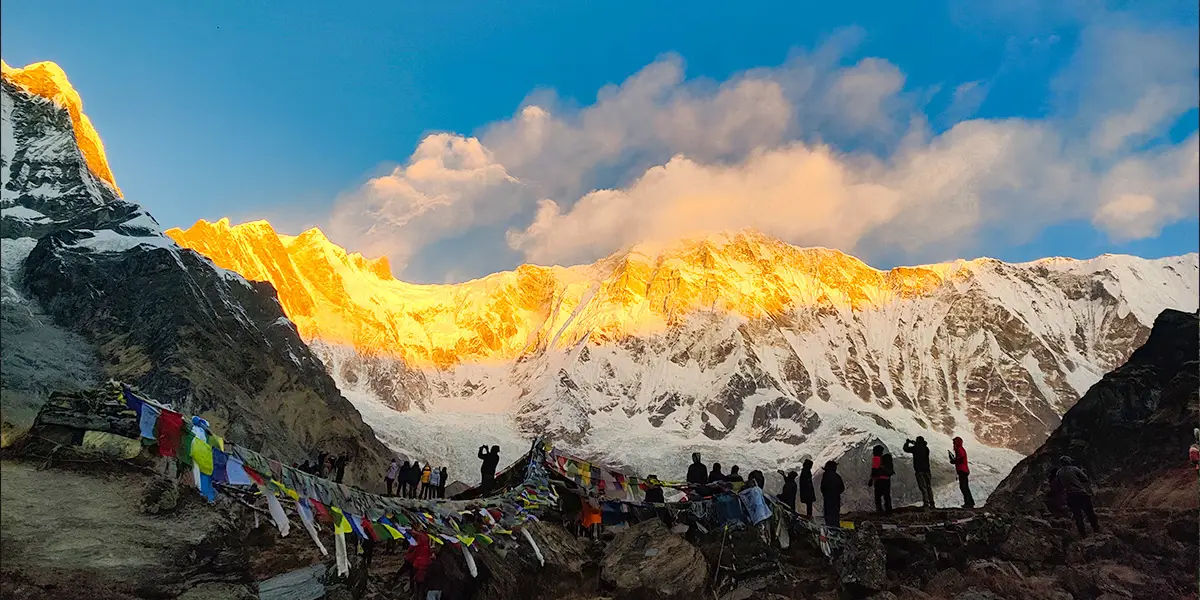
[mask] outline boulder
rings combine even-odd
[[[846,537],[846,541],[839,553],[834,557],[834,567],[841,583],[855,596],[883,590],[889,587],[886,571],[886,551],[877,531],[873,527],[865,526],[854,531]]]
[[[637,524],[620,533],[606,546],[601,563],[601,575],[604,582],[625,593],[637,592],[649,597],[696,596],[708,581],[707,563],[699,549],[668,529],[661,521],[654,519]]]
[[[155,515],[171,513],[177,508],[180,498],[179,487],[176,480],[163,477],[156,477],[148,481],[143,490],[140,507],[142,512],[146,514]]]

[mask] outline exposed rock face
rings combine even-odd
[[[997,489],[987,504],[1000,508],[1039,508],[1049,474],[1062,455],[1069,455],[1093,478],[1097,504],[1114,507],[1145,508],[1200,508],[1200,498],[1195,492],[1195,474],[1188,469],[1187,454],[1196,424],[1200,421],[1200,321],[1197,314],[1168,310],[1158,316],[1148,340],[1125,363],[1098,382],[1064,416],[1061,424],[1038,450],[1018,464]],[[1183,485],[1188,493],[1172,493]]]
[[[600,566],[603,580],[624,594],[642,593],[647,597],[694,597],[707,582],[708,566],[699,550],[680,536],[667,529],[659,519],[641,522],[618,534],[605,548],[605,554]]]
[[[88,117],[82,110],[82,99],[69,83],[65,74],[57,64],[50,62],[39,62],[17,70],[0,61],[0,68],[4,78],[28,90],[39,97],[50,100],[58,106],[65,109],[70,120],[75,142],[89,170],[119,196],[121,195],[107,161],[102,142]]]
[[[1019,265],[984,259],[879,271],[835,250],[795,247],[751,231],[675,243],[665,248],[637,247],[589,265],[564,268],[527,265],[458,285],[415,285],[395,280],[380,261],[345,251],[314,229],[297,236],[280,235],[264,221],[234,226],[223,220],[168,232],[177,242],[206,254],[219,265],[277,286],[285,310],[306,339],[321,341],[320,357],[354,403],[373,402],[406,412],[400,416],[361,408],[387,439],[414,439],[433,429],[447,443],[473,449],[479,442],[442,425],[449,410],[471,423],[478,413],[505,414],[512,439],[548,432],[564,447],[586,458],[647,473],[682,472],[693,449],[724,463],[791,469],[809,455],[820,465],[866,443],[882,442],[899,458],[903,439],[923,435],[940,457],[958,434],[972,451],[978,499],[1022,456],[1035,449],[1089,384],[1120,363],[1145,339],[1154,316],[1167,307],[1195,310],[1200,275],[1196,254],[1150,261],[1121,255],[1087,260],[1047,259]],[[433,458],[465,473],[475,467],[435,448]]]
[[[288,463],[324,450],[351,454],[348,479],[374,483],[385,467],[387,451],[361,419],[283,313],[273,288],[217,267],[193,251],[181,249],[161,233],[156,222],[136,204],[120,198],[115,189],[92,172],[73,135],[72,115],[64,108],[6,79],[3,83],[3,122],[6,141],[3,159],[4,184],[0,208],[0,233],[5,243],[5,311],[25,308],[82,339],[104,377],[130,382],[157,399],[174,403],[180,410],[205,416],[228,440],[256,449],[266,449]],[[27,354],[44,355],[38,348],[19,348]],[[6,336],[5,363],[11,350]],[[5,365],[5,387],[11,378]]]

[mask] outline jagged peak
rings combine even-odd
[[[304,231],[295,238],[295,243],[308,244],[325,245],[335,247],[341,250],[345,253],[345,249],[333,243],[323,231],[318,227],[313,227]]]
[[[905,294],[923,294],[945,281],[971,277],[972,273],[1001,266],[1024,267],[1046,265],[1068,268],[1093,265],[1099,260],[1141,260],[1131,256],[1107,254],[1090,259],[1051,257],[1023,263],[1008,263],[989,257],[880,269],[871,266],[854,256],[837,249],[820,246],[796,246],[752,228],[686,236],[670,241],[649,241],[632,245],[591,264],[568,267],[554,267],[524,264],[511,271],[494,273],[457,285],[469,285],[475,282],[532,272],[554,271],[563,277],[572,272],[582,276],[587,273],[619,274],[636,263],[653,269],[674,262],[673,268],[705,270],[707,265],[695,263],[697,253],[728,263],[767,261],[811,271],[813,277],[834,285],[871,286],[886,286]],[[276,236],[282,245],[290,250],[305,248],[318,249],[384,281],[396,281],[387,256],[369,258],[358,252],[351,252],[334,242],[317,226],[293,236],[276,232],[267,220],[258,220],[232,225],[227,217],[211,223],[202,219],[182,234],[186,236],[196,229],[210,228],[261,235]],[[177,228],[167,233],[178,240]]]
[[[103,143],[88,117],[83,111],[83,103],[81,97],[71,84],[64,70],[54,62],[46,61],[34,63],[22,68],[13,68],[0,58],[0,72],[3,78],[35,95],[52,101],[67,110],[72,122],[73,133],[84,160],[92,174],[111,187],[118,196],[123,197],[107,161]]]

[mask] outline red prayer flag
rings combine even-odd
[[[162,410],[158,420],[158,443],[160,456],[167,457],[176,457],[176,452],[182,441],[182,435],[183,415],[172,411]]]
[[[243,465],[243,467],[249,477],[258,485],[265,486],[267,481],[258,473],[253,469],[248,466]]]
[[[361,525],[364,532],[371,540],[377,542],[379,541],[379,537],[373,526],[373,523],[365,517],[361,517]]]
[[[308,499],[308,500],[320,523],[329,524],[333,522],[332,516],[324,504],[314,499]]]

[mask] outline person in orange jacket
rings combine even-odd
[[[963,508],[968,509],[974,508],[974,501],[970,490],[969,481],[969,475],[970,473],[968,464],[967,453],[963,445],[963,441],[961,437],[953,437],[954,450],[949,453],[950,463],[955,466],[956,472],[958,477],[960,490],[963,496]]]

